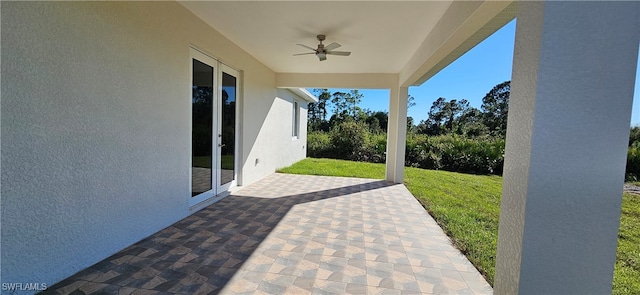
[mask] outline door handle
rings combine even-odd
[[[227,145],[223,144],[218,144],[218,147],[224,147]]]

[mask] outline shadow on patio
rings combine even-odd
[[[171,294],[244,293],[293,294],[316,293],[320,294],[435,293],[492,293],[491,288],[477,271],[460,252],[451,246],[448,238],[404,186],[377,180],[333,177],[275,174],[249,186],[53,286],[48,292],[63,294]]]

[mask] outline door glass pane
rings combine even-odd
[[[212,189],[212,165],[213,119],[213,82],[214,68],[194,59],[193,61],[192,102],[192,197]]]
[[[237,92],[236,85],[236,77],[223,72],[222,84],[221,107],[221,169],[221,176],[220,174],[221,185],[231,182],[234,178],[235,172],[235,124],[236,96]]]

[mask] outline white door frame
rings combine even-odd
[[[238,131],[239,129],[238,114],[239,84],[239,72],[227,65],[219,62],[218,69],[218,86],[219,88],[217,92],[219,95],[215,102],[218,104],[217,128],[216,126],[217,131],[216,156],[216,166],[217,190],[218,194],[227,191],[231,188],[236,186],[237,182],[238,160]],[[221,105],[222,81],[224,72],[236,78],[235,88],[236,92],[234,96],[236,100],[234,114],[235,118],[234,127],[234,169],[233,180],[225,184],[222,184],[221,176],[222,176],[221,154],[222,148],[222,120],[221,111],[223,106]]]
[[[195,48],[190,47],[190,58],[189,63],[191,76],[193,73],[193,61],[194,59],[206,64],[214,69],[212,85],[213,85],[213,101],[212,105],[213,109],[212,159],[211,183],[212,189],[192,197],[190,192],[193,188],[193,177],[192,164],[189,168],[189,206],[191,207],[203,202],[217,198],[221,198],[227,195],[226,192],[237,184],[238,166],[239,119],[238,121],[240,93],[239,89],[240,83],[239,71],[236,70],[227,65],[223,64],[211,56]],[[235,143],[234,150],[234,177],[232,182],[221,185],[221,148],[222,140],[220,136],[222,127],[221,114],[222,107],[220,102],[222,90],[222,78],[223,72],[231,75],[236,78],[236,103],[235,114],[236,118],[235,122],[234,139]],[[192,132],[189,133],[190,142],[192,142]],[[192,152],[190,150],[190,159],[193,159]],[[191,110],[191,116],[193,115]]]

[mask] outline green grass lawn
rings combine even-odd
[[[487,176],[428,170],[406,167],[405,172],[405,184],[411,193],[419,200],[452,240],[455,246],[460,249],[493,286],[502,178],[498,176]],[[623,201],[623,215],[621,221],[618,250],[614,278],[614,294],[640,294],[640,196],[624,194]],[[315,175],[341,176],[384,179],[385,164],[377,164],[325,159],[308,158],[278,171],[284,173]]]
[[[378,164],[362,162],[354,162],[341,160],[308,158],[296,163],[292,166],[280,169],[277,172],[293,174],[318,175],[332,176],[351,177],[379,179],[385,179],[385,166],[382,164]]]
[[[640,294],[640,195],[636,195],[625,193],[623,197],[621,223],[618,235],[618,243],[617,256],[614,274],[614,294]]]

